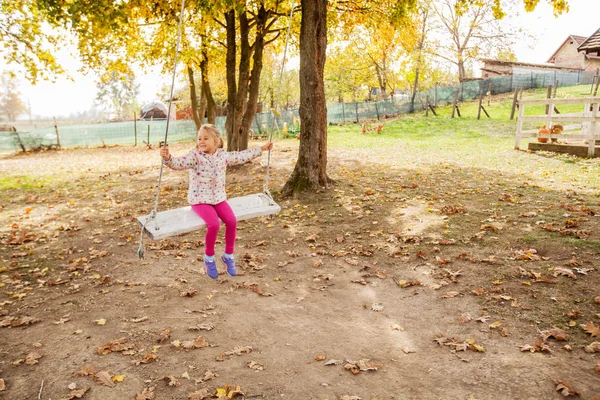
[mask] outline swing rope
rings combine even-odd
[[[269,137],[269,142],[271,142],[273,137],[274,130],[274,126],[276,123],[276,115],[281,91],[281,87],[284,70],[285,65],[291,27],[293,14],[294,12],[295,4],[293,1],[291,8],[288,27],[286,35],[286,40],[284,50],[283,57],[281,65],[277,96],[276,97],[274,110],[272,113],[272,118],[271,131]],[[271,161],[271,150],[268,150],[267,163],[265,182],[265,186],[264,191],[267,196],[272,200],[269,189],[270,159]]]
[[[146,220],[141,227],[140,238],[140,245],[138,249],[138,254],[139,258],[143,258],[145,253],[144,238],[144,230],[146,226],[150,221],[154,221],[155,229],[160,229],[156,224],[156,218],[160,194],[160,189],[164,167],[164,163],[161,161],[160,169],[156,191],[154,207]],[[177,66],[178,55],[181,38],[182,23],[184,10],[185,0],[182,0],[178,30],[177,42],[174,59],[174,63],[168,111],[168,117],[170,117]],[[294,12],[294,4],[292,4],[289,23],[286,36],[286,40],[283,58],[282,62],[278,87],[278,91],[275,103],[275,109],[277,109],[281,90],[281,86],[285,64],[291,28],[292,17]],[[271,205],[275,203],[269,192],[269,178],[271,153],[269,149],[266,172],[264,193],[268,198]],[[164,142],[165,147],[167,144],[169,124],[170,119],[167,118],[166,128]],[[272,142],[273,134],[273,125],[268,139]],[[275,122],[275,114],[273,117],[273,123]]]
[[[178,25],[176,46],[174,58],[174,63],[170,93],[165,134],[163,145],[167,147],[167,143],[173,97],[175,80],[177,68],[178,55],[181,39],[182,24],[185,4],[185,0],[182,0],[181,5],[180,16]],[[160,194],[160,190],[164,166],[164,162],[161,161],[160,169],[156,191],[154,207],[145,223],[141,226],[140,241],[140,245],[138,249],[138,257],[143,258],[145,251],[143,239],[144,230],[148,222],[153,221],[156,229],[159,229],[156,225],[156,217]]]

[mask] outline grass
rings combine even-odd
[[[15,189],[32,191],[41,189],[50,184],[49,180],[44,178],[27,175],[9,175],[7,176],[0,177],[0,190],[13,190]]]
[[[477,120],[478,101],[460,103],[462,117],[450,119],[451,106],[438,107],[438,116],[425,117],[425,112],[405,115],[393,120],[375,121],[370,122],[369,126],[373,127],[382,122],[384,127],[381,133],[370,132],[363,134],[360,124],[352,124],[337,126],[330,126],[328,132],[328,146],[356,151],[365,151],[368,158],[370,152],[376,153],[393,148],[398,150],[393,157],[405,160],[405,166],[445,163],[467,167],[491,169],[500,173],[520,174],[524,173],[543,184],[552,183],[566,187],[570,185],[579,190],[600,194],[600,160],[579,158],[569,155],[544,152],[532,153],[513,150],[516,120],[509,120],[512,96],[508,95],[494,96],[486,107],[491,116]],[[557,97],[584,97],[587,86],[559,88]],[[523,98],[545,98],[545,89],[527,91]],[[527,114],[543,111],[543,107],[536,111],[527,107]],[[527,148],[524,140],[520,147]],[[574,112],[578,110],[566,110],[562,112]]]

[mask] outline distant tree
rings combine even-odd
[[[130,70],[124,68],[123,72],[116,72],[115,70],[108,72],[101,76],[97,86],[98,91],[96,96],[95,103],[106,111],[114,114],[117,119],[126,119],[133,116],[133,113],[139,108],[136,99],[139,94],[139,89],[140,85],[136,83],[135,76]]]
[[[511,47],[516,36],[509,28],[500,22],[499,18],[505,17],[505,10],[497,8],[500,2],[496,0],[485,0],[473,1],[468,7],[460,8],[463,3],[453,0],[432,0],[432,7],[433,13],[438,22],[438,32],[440,33],[435,54],[442,59],[455,64],[458,71],[458,78],[461,82],[467,78],[467,67],[474,59],[494,54],[497,50]],[[511,7],[508,1],[506,7]]]
[[[9,121],[13,121],[20,115],[26,112],[27,108],[20,98],[20,94],[17,87],[18,83],[17,79],[9,73],[4,73],[1,78],[2,91],[0,94],[0,113],[6,116]]]

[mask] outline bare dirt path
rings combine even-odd
[[[209,279],[202,270],[203,232],[149,243],[145,261],[137,260],[139,230],[132,218],[150,212],[158,169],[156,152],[139,148],[79,149],[0,158],[3,189],[0,196],[0,399],[38,399],[104,399],[207,399],[218,393],[250,399],[562,399],[557,389],[579,393],[582,399],[600,398],[600,339],[598,199],[588,194],[544,185],[518,173],[461,165],[457,160],[423,161],[400,145],[365,156],[349,150],[330,149],[329,171],[335,186],[294,200],[279,199],[283,212],[275,217],[240,222],[236,255],[243,276]],[[228,172],[230,197],[259,191],[264,180],[264,159]],[[296,161],[297,144],[281,141],[273,154],[271,187],[281,188]],[[167,171],[162,185],[160,209],[185,206],[187,174]],[[187,145],[173,145],[172,153],[184,152]]]

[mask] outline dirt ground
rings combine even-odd
[[[204,231],[154,242],[146,239],[146,259],[137,260],[140,230],[133,219],[152,210],[159,165],[156,150],[125,147],[55,151],[0,157],[0,286],[0,399],[206,399],[220,396],[253,399],[480,399],[558,399],[569,394],[585,399],[600,398],[600,318],[598,201],[591,188],[565,188],[526,175],[463,166],[453,161],[421,162],[401,145],[369,154],[330,148],[329,174],[336,184],[293,200],[277,198],[283,211],[277,216],[240,222],[236,252],[241,277],[220,276],[216,281],[206,277],[202,265]],[[229,197],[256,192],[263,188],[265,157],[228,173]],[[272,155],[270,188],[282,188],[297,159],[296,141],[277,142]],[[186,204],[187,172],[164,171],[159,211]],[[512,162],[537,155],[511,152]],[[190,144],[172,145],[173,154],[182,154]]]

